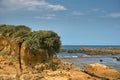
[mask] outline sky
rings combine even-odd
[[[0,0],[0,24],[22,25],[25,25],[30,27],[33,31],[36,30],[51,30],[57,33],[61,37],[62,45],[120,45],[120,0]]]

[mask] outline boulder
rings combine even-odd
[[[93,76],[104,79],[109,79],[107,80],[111,79],[109,80],[113,79],[118,80],[120,79],[120,73],[114,69],[104,65],[96,63],[97,64],[90,64],[85,67],[85,72]]]

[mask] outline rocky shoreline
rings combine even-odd
[[[70,50],[64,49],[60,49],[59,53],[67,52],[68,53],[81,53],[89,55],[105,55],[103,54],[110,55],[120,55],[120,48],[81,48],[79,49],[74,49]],[[118,61],[120,61],[120,57],[112,57],[114,58]]]
[[[60,52],[64,52],[73,53],[83,53],[92,55],[97,54],[108,54],[115,55],[120,54],[120,48],[82,48],[78,49],[69,50],[65,49],[60,49]]]
[[[58,58],[54,58],[52,64],[52,65],[48,63],[43,63],[37,64],[33,66],[28,66],[22,65],[23,69],[22,73],[19,68],[18,63],[17,61],[11,61],[8,59],[6,59],[1,56],[0,57],[0,80],[120,80],[120,73],[114,69],[110,67],[100,64],[89,64],[84,67],[83,70],[80,70],[74,67],[74,64],[69,63],[61,61],[62,60]]]

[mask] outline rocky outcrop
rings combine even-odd
[[[24,70],[23,69],[22,74],[19,70],[19,66],[18,68],[19,64],[15,61],[12,66],[11,64],[10,66],[9,61],[10,60],[4,59],[1,55],[0,57],[0,80],[99,80],[101,79],[95,78],[93,77],[88,74],[85,73],[80,71],[80,70],[75,69],[67,64],[62,62],[61,61],[60,59],[56,58],[53,59],[53,63],[51,64],[58,64],[58,65],[55,71],[51,70],[51,68],[49,67],[51,67],[49,63],[39,64],[36,65],[32,67],[22,66]]]
[[[10,55],[14,55],[18,58],[20,66],[21,66],[21,59],[23,63],[27,65],[28,64],[34,64],[40,62],[44,62],[48,60],[48,59],[52,59],[56,52],[57,53],[59,50],[61,45],[61,41],[60,38],[57,33],[56,33],[52,31],[41,30],[35,31],[30,31],[32,30],[28,27],[23,25],[10,25],[2,24],[4,25],[0,25],[0,53],[1,51],[3,55],[6,54]]]
[[[17,57],[19,48],[17,42],[9,37],[4,35],[0,35],[0,51],[5,51],[6,53],[6,51],[10,53],[8,54],[16,55]]]
[[[31,50],[27,48],[25,44],[23,43],[21,47],[21,55],[22,63],[26,65],[32,65],[46,61],[48,59],[49,59],[48,53],[42,50],[38,53],[37,54],[33,54]]]
[[[33,52],[29,49],[28,49],[24,43],[23,43],[21,47],[20,54],[21,52],[21,60],[24,65],[33,65],[41,62],[45,62],[44,61],[49,59],[49,55],[48,54],[46,50],[46,52],[43,50],[42,50],[37,54],[33,54]],[[15,55],[16,57],[20,56],[18,55],[19,51],[19,47],[17,42],[11,38],[7,36],[3,35],[0,35],[0,51],[1,53],[4,52],[3,54],[10,55]]]
[[[100,54],[106,54],[115,55],[120,54],[120,48],[82,48],[78,49],[68,50],[67,49],[62,51],[65,51],[63,52],[74,53],[83,53],[91,55]]]
[[[94,76],[102,79],[103,80],[120,80],[120,73],[114,69],[101,64],[96,64],[98,63],[94,64],[90,64],[85,67],[85,72],[92,76]]]
[[[120,54],[120,48],[81,48],[80,47],[79,52],[89,54],[93,55],[92,54],[94,55],[95,54],[109,54],[113,55]]]
[[[0,51],[4,50],[5,51],[10,51],[10,38],[6,36],[0,35]]]
[[[85,71],[81,71],[77,69],[72,67],[72,66],[67,63],[62,62],[61,60],[57,58],[53,58],[53,62],[52,63],[54,66],[51,67],[55,67],[55,65],[57,65],[56,68],[57,67],[55,71],[54,71],[50,68],[51,66],[52,65],[48,63],[38,64],[32,67],[24,66],[24,65],[22,66],[24,70],[23,69],[22,74],[20,71],[18,66],[20,65],[16,62],[18,61],[12,62],[7,59],[4,59],[1,55],[0,57],[0,80],[120,80],[120,73],[115,70],[108,67],[104,65],[98,64],[92,64],[88,65],[85,67]],[[14,64],[11,64],[12,63]]]

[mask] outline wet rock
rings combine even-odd
[[[66,52],[71,53],[79,53],[79,50],[75,49],[76,50],[69,50]]]
[[[98,61],[103,62],[103,60],[101,59]]]
[[[119,61],[120,61],[120,57],[118,58],[117,56],[116,60]]]
[[[89,54],[91,55],[96,54],[112,54],[110,55],[120,54],[120,48],[81,48],[80,47],[79,52]]]
[[[67,52],[67,49],[61,48],[59,51],[59,53],[66,52]]]
[[[85,67],[85,72],[91,75],[92,76],[94,76],[102,79],[109,80],[109,79],[112,80],[110,79],[120,80],[120,73],[114,69],[101,64],[96,64],[98,63],[94,64],[90,64]]]

